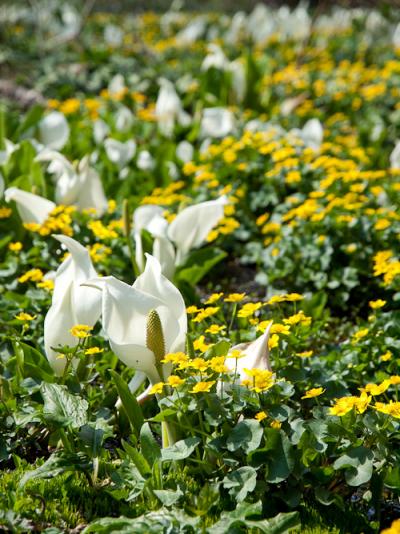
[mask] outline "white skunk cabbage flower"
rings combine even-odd
[[[149,151],[145,150],[141,150],[138,154],[136,163],[138,168],[141,170],[145,171],[154,169],[155,165],[155,162]]]
[[[59,354],[53,348],[66,345],[73,347],[77,345],[79,340],[73,336],[69,331],[73,326],[81,324],[93,327],[99,318],[101,311],[101,296],[98,291],[90,287],[81,286],[82,283],[97,276],[96,272],[92,264],[88,250],[75,240],[64,235],[55,235],[53,236],[69,250],[70,256],[64,260],[57,270],[54,281],[55,285],[51,305],[46,315],[44,323],[44,342],[46,356],[55,373],[59,376],[63,374],[66,363],[66,358],[58,358]]]
[[[98,144],[102,143],[105,138],[109,133],[110,129],[106,122],[101,119],[98,119],[94,121],[93,126],[93,136],[96,143],[97,144]]]
[[[53,111],[43,118],[39,123],[39,138],[41,143],[47,147],[57,150],[61,150],[68,141],[70,133],[70,128],[65,117],[61,112]]]
[[[133,126],[134,118],[132,113],[126,106],[122,106],[117,110],[115,118],[115,127],[117,131],[122,132],[126,132]]]
[[[161,267],[158,261],[150,255],[146,254],[147,260],[145,270],[131,286],[113,277],[96,278],[88,281],[85,285],[101,290],[102,302],[102,325],[114,353],[128,366],[144,373],[152,384],[166,380],[170,373],[171,365],[160,362],[167,353],[184,351],[187,329],[187,319],[184,301],[179,291],[166,277],[161,274]]]
[[[301,132],[301,136],[307,146],[315,150],[319,150],[321,146],[323,139],[323,127],[321,123],[318,119],[314,118],[307,121],[303,127]]]
[[[183,126],[189,125],[191,121],[190,117],[183,109],[181,101],[172,82],[166,79],[162,78],[159,80],[160,86],[155,108],[155,114],[159,128],[162,134],[168,137],[172,135],[174,127],[176,122]]]
[[[400,169],[400,141],[397,141],[397,142],[393,150],[390,155],[390,161],[391,169]]]
[[[104,40],[106,44],[112,47],[120,47],[123,43],[124,33],[120,27],[116,25],[112,24],[107,24],[104,30]]]
[[[395,49],[400,49],[400,22],[395,28],[395,29],[392,36],[392,43]]]
[[[16,187],[9,187],[4,193],[6,202],[15,201],[19,215],[21,218],[23,223],[30,223],[43,224],[52,210],[56,207],[55,203],[45,198],[20,189]]]
[[[14,151],[18,149],[19,145],[12,142],[5,138],[4,143],[4,149],[0,150],[0,165],[4,165],[8,162],[9,158]]]
[[[45,149],[36,156],[36,161],[43,162],[49,162],[48,171],[55,176],[55,198],[58,204],[69,205],[76,205],[79,210],[91,208],[95,209],[98,215],[102,215],[107,208],[107,201],[99,174],[89,165],[90,157],[86,155],[80,162],[77,169],[61,154],[53,150]]]
[[[127,165],[131,161],[135,154],[136,150],[136,144],[134,140],[129,140],[125,142],[121,142],[111,138],[109,138],[104,141],[104,145],[107,157],[111,162],[115,164],[121,169]]]
[[[229,67],[229,61],[220,46],[216,44],[212,43],[207,46],[208,52],[203,61],[201,66],[201,70],[206,71],[210,69],[210,68],[214,68],[220,70],[227,70]]]
[[[198,247],[204,243],[209,233],[224,215],[224,207],[228,202],[225,196],[218,199],[200,203],[183,209],[169,225],[163,214],[164,209],[159,206],[151,205],[141,206],[134,211],[133,218],[134,235],[137,265],[141,271],[144,263],[141,231],[145,229],[154,237],[153,254],[162,266],[162,271],[167,278],[172,278],[176,267],[184,263],[189,252],[194,248]]]
[[[271,366],[269,356],[269,351],[268,344],[270,331],[272,324],[271,320],[264,333],[257,338],[252,342],[239,344],[233,347],[230,351],[238,350],[242,352],[242,356],[237,359],[228,357],[225,362],[228,368],[232,371],[236,371],[237,375],[239,375],[237,380],[239,383],[243,380],[249,378],[245,371],[245,369],[251,370],[256,368],[258,369],[271,371]]]
[[[189,142],[184,140],[179,143],[176,148],[176,154],[177,158],[178,158],[185,163],[193,160],[194,148],[192,144]]]
[[[200,125],[200,137],[203,138],[209,137],[216,138],[224,137],[230,134],[234,130],[235,124],[233,113],[228,109],[221,107],[215,107],[211,108],[204,108]]]

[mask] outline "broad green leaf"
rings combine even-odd
[[[178,490],[174,491],[170,490],[153,490],[153,492],[164,506],[171,506],[174,504],[184,495],[182,491],[178,489]]]
[[[75,472],[79,471],[83,472],[92,470],[92,464],[83,453],[70,453],[65,451],[61,451],[54,454],[47,459],[46,462],[36,469],[31,471],[26,472],[20,481],[20,487],[23,487],[29,480],[39,479],[52,478],[69,471]]]
[[[255,469],[249,466],[244,466],[232,472],[225,476],[223,480],[223,485],[225,489],[230,489],[229,494],[235,498],[237,502],[241,502],[247,497],[248,493],[250,493],[254,490],[256,485],[257,473]]]
[[[263,429],[259,422],[253,419],[245,419],[237,424],[229,435],[227,441],[227,447],[229,451],[236,451],[242,448],[246,454],[258,448],[260,444],[263,434]]]
[[[151,468],[155,462],[161,458],[161,449],[159,445],[154,437],[149,424],[145,422],[141,429],[140,434],[140,443],[142,452]]]
[[[173,445],[164,449],[162,449],[161,453],[163,461],[172,460],[182,460],[190,456],[198,445],[201,443],[201,439],[197,437],[190,437],[183,440],[177,442]]]
[[[149,464],[142,454],[134,447],[129,444],[123,440],[122,442],[123,448],[128,454],[131,459],[134,463],[138,470],[141,475],[145,478],[151,474],[151,469]]]
[[[87,415],[88,405],[87,401],[76,395],[69,392],[67,386],[56,384],[42,383],[40,390],[44,401],[43,414],[47,420],[58,423],[62,426],[70,426],[73,428],[78,428],[84,425],[87,421]]]
[[[346,482],[351,486],[358,486],[369,481],[372,475],[373,469],[373,460],[374,456],[372,451],[365,447],[361,446],[350,450],[345,454],[340,457],[334,462],[333,467],[336,469],[346,469],[345,474]]]
[[[184,281],[192,285],[197,284],[209,271],[209,270],[226,257],[226,253],[216,249],[206,248],[195,252],[191,254],[184,267],[177,272],[176,277],[178,281]]]

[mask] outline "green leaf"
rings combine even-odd
[[[256,485],[257,473],[255,469],[249,466],[244,466],[228,474],[223,480],[223,485],[225,489],[230,489],[229,494],[235,498],[236,498],[237,502],[241,502],[245,499],[248,494],[254,490]]]
[[[182,460],[190,456],[198,445],[201,443],[201,439],[198,437],[190,437],[183,440],[177,442],[173,445],[162,450],[161,453],[163,461],[174,460]]]
[[[281,431],[271,428],[264,429],[265,443],[265,447],[254,452],[251,456],[252,462],[257,465],[266,465],[268,471],[266,476],[266,480],[271,483],[278,483],[286,479],[292,471],[294,467],[294,453],[293,448],[287,436]]]
[[[116,385],[118,392],[120,398],[124,409],[128,418],[132,428],[137,438],[138,438],[140,434],[140,430],[144,422],[144,419],[142,411],[137,401],[135,396],[131,393],[128,386],[124,380],[119,376],[119,374],[112,370],[109,371]]]
[[[236,425],[228,437],[227,442],[227,447],[229,451],[236,451],[242,448],[247,453],[257,449],[260,444],[263,434],[263,429],[259,422],[253,419],[245,419]]]
[[[134,463],[138,470],[141,475],[145,478],[151,475],[151,469],[149,464],[142,454],[135,448],[123,440],[122,442],[123,448],[128,454],[131,459]]]
[[[140,439],[141,449],[144,456],[147,460],[151,468],[155,462],[161,458],[161,450],[159,445],[154,437],[149,424],[145,422],[141,429],[140,434]]]
[[[38,479],[52,478],[69,471],[76,472],[78,471],[85,472],[92,470],[92,464],[83,453],[70,453],[65,451],[61,451],[54,454],[47,459],[46,462],[36,469],[31,471],[26,472],[20,481],[20,487],[23,487],[28,481]]]
[[[164,506],[171,506],[174,504],[184,495],[182,491],[178,489],[177,491],[167,490],[153,490],[153,492]]]
[[[207,248],[196,251],[191,254],[183,267],[177,272],[176,277],[178,281],[184,281],[193,286],[199,282],[214,266],[225,258],[227,254],[226,253],[214,248]]]
[[[84,425],[87,421],[87,415],[88,405],[87,401],[78,396],[71,394],[68,390],[67,386],[56,384],[42,383],[40,390],[44,401],[43,414],[47,420],[58,423],[62,426],[70,426],[73,428],[78,428]]]
[[[345,454],[340,457],[334,462],[333,466],[336,470],[341,469],[346,469],[345,474],[346,482],[351,486],[358,486],[369,481],[373,472],[373,460],[374,456],[371,450],[361,446],[350,450]]]
[[[35,126],[40,120],[43,114],[44,110],[40,105],[34,105],[29,111],[22,122],[20,124],[15,134],[16,139],[24,132],[33,126]]]

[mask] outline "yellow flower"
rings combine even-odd
[[[160,382],[153,385],[149,392],[151,394],[161,394],[163,390],[164,384],[163,382]]]
[[[195,350],[199,350],[200,352],[204,353],[213,345],[205,343],[205,337],[206,336],[202,335],[200,337],[193,342],[193,345]]]
[[[270,427],[271,427],[275,429],[280,429],[282,425],[282,423],[281,422],[277,420],[273,420],[270,425]]]
[[[220,373],[224,373],[228,372],[228,369],[224,362],[225,362],[225,357],[223,356],[218,356],[211,358],[208,363],[209,363],[210,370],[211,369],[215,372]]]
[[[74,326],[68,331],[70,332],[72,336],[83,339],[88,337],[91,336],[90,331],[94,328],[87,325],[81,325],[79,324]]]
[[[29,314],[24,312],[20,312],[19,314],[15,316],[15,318],[21,321],[31,321],[35,319],[36,317],[36,315],[33,316]]]
[[[319,396],[325,392],[325,389],[321,388],[323,387],[319,387],[317,388],[313,388],[305,392],[305,395],[302,396],[301,399],[305,399],[312,398]]]
[[[168,385],[169,385],[174,388],[178,387],[184,383],[185,381],[185,380],[176,375],[170,375],[168,378]]]
[[[218,307],[209,307],[199,311],[199,312],[193,320],[193,322],[200,322],[207,318],[208,318],[214,315],[218,312],[220,308]]]
[[[369,305],[373,310],[381,308],[386,305],[386,301],[381,299],[380,299],[373,301],[369,301]]]
[[[305,315],[303,311],[300,310],[298,313],[291,316],[283,320],[283,321],[286,325],[290,325],[292,326],[300,323],[301,325],[308,326],[311,324],[311,317]]]
[[[190,392],[192,393],[209,392],[211,388],[215,383],[215,381],[202,382],[202,381],[196,384]]]
[[[387,352],[380,356],[380,360],[383,361],[387,361],[391,360],[392,356],[392,355],[391,351],[387,351]]]
[[[268,342],[268,348],[271,350],[279,345],[279,336],[276,334],[274,334],[270,336]]]
[[[48,291],[52,291],[54,288],[54,280],[48,279],[37,283],[37,287],[44,289]]]
[[[88,355],[98,354],[104,352],[104,349],[100,348],[96,346],[94,347],[92,347],[85,350],[85,354]]]
[[[263,306],[263,303],[259,302],[255,303],[250,303],[244,304],[240,311],[238,313],[238,317],[241,318],[246,318],[252,315]]]
[[[267,416],[267,415],[265,411],[260,411],[262,412],[258,412],[255,416],[255,419],[261,422],[263,420],[268,417]]]
[[[221,293],[215,293],[211,295],[205,303],[207,305],[212,304],[219,300],[223,295],[222,291]]]
[[[187,315],[188,314],[193,314],[198,312],[200,310],[196,307],[198,306],[193,305],[186,308]]]
[[[10,217],[12,213],[12,209],[10,208],[4,207],[0,207],[0,219],[4,219]]]
[[[369,332],[368,328],[363,328],[365,329],[360,329],[360,330],[354,333],[352,339],[353,343],[356,343],[361,339],[367,336]]]
[[[172,363],[175,365],[179,365],[187,362],[189,358],[188,357],[185,353],[181,352],[176,352],[178,353],[170,353],[166,355],[165,355],[164,359],[161,360],[162,363]]]
[[[224,300],[226,302],[235,303],[240,302],[245,298],[246,294],[244,293],[231,293],[233,294],[229,294]]]
[[[245,356],[244,352],[239,349],[235,349],[231,351],[230,351],[228,355],[229,358],[232,358],[239,359]]]
[[[388,528],[384,529],[379,533],[382,534],[400,534],[400,519],[395,519],[397,520],[392,521],[391,526]]]
[[[21,242],[18,241],[16,242],[9,243],[8,248],[10,251],[15,252],[19,252],[22,248],[23,246]]]
[[[226,326],[213,324],[209,328],[205,330],[206,333],[215,334],[217,334],[224,331],[227,328],[225,327]]]
[[[380,395],[386,391],[389,387],[391,385],[391,381],[388,379],[380,383],[381,384],[376,384],[370,383],[365,386],[362,391],[366,391],[364,392],[369,393],[373,396],[377,396]]]
[[[307,358],[312,356],[313,354],[313,350],[308,350],[310,351],[305,351],[295,354],[298,356],[302,358]]]
[[[202,358],[196,358],[194,359],[189,361],[189,365],[194,369],[199,370],[197,371],[203,372],[207,370],[209,366],[208,362]]]
[[[43,278],[43,272],[39,269],[31,269],[17,279],[20,283],[24,283],[28,281],[38,282],[42,280]]]

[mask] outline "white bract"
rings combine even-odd
[[[53,236],[69,250],[70,256],[64,260],[57,270],[54,280],[55,285],[51,305],[45,318],[44,325],[44,342],[46,355],[50,364],[57,375],[63,375],[66,363],[65,357],[60,357],[55,348],[66,345],[73,347],[78,344],[78,340],[69,331],[73,326],[80,324],[94,326],[99,318],[101,310],[101,296],[98,291],[90,287],[81,286],[82,283],[97,276],[96,272],[92,264],[88,250],[72,238],[62,235]]]
[[[172,82],[163,78],[160,81],[160,88],[157,99],[155,109],[155,114],[159,128],[162,134],[168,137],[172,135],[174,127],[176,122],[183,126],[189,125],[191,120],[190,116],[184,111],[179,97]]]
[[[390,155],[390,164],[392,169],[400,169],[400,141],[397,141],[397,142],[393,150]]]
[[[251,343],[242,343],[235,346],[230,351],[239,350],[243,353],[239,359],[231,358],[227,358],[225,363],[231,371],[236,371],[239,383],[248,377],[244,369],[250,370],[255,369],[267,370],[271,371],[271,366],[269,356],[269,351],[268,344],[270,331],[272,324],[271,320],[264,333]]]
[[[161,266],[155,258],[147,254],[146,268],[131,286],[111,276],[91,280],[85,284],[101,291],[102,299],[102,323],[104,331],[108,337],[110,345],[115,354],[128,366],[144,373],[152,384],[166,380],[170,372],[171,368],[169,364],[162,364],[161,360],[165,354],[184,350],[187,330],[187,319],[184,301],[179,291],[161,272]],[[160,323],[155,327],[151,322],[154,315],[158,316]]]
[[[230,134],[234,130],[235,124],[233,113],[228,109],[220,107],[214,107],[212,108],[205,108],[201,119],[200,128],[200,138],[207,138],[205,137],[217,138],[224,137]]]
[[[45,198],[20,189],[16,187],[12,187],[5,190],[4,194],[6,202],[15,201],[19,215],[24,223],[30,223],[43,224],[52,210],[56,207],[55,203]]]
[[[41,120],[39,124],[39,139],[42,144],[50,148],[57,150],[61,150],[68,141],[70,133],[70,129],[67,121],[65,117],[61,112],[53,111]]]
[[[148,205],[137,208],[133,216],[134,236],[136,248],[136,261],[139,269],[143,270],[144,261],[141,231],[145,229],[154,237],[153,254],[161,264],[163,272],[168,278],[172,278],[176,267],[183,264],[191,250],[198,247],[204,243],[209,233],[224,215],[224,207],[227,203],[226,196],[218,199],[197,204],[183,209],[170,224],[163,216],[163,210],[160,206]]]
[[[125,142],[121,142],[115,139],[109,138],[104,141],[104,145],[107,156],[110,161],[115,164],[121,169],[127,165],[131,160],[134,156],[136,151],[136,144],[134,140],[129,140]]]
[[[95,209],[98,215],[102,215],[107,208],[107,200],[105,196],[101,180],[99,174],[89,165],[90,155],[84,157],[80,162],[77,169],[61,154],[53,150],[45,149],[36,157],[36,161],[45,162],[49,162],[48,171],[55,176],[55,198],[58,204],[68,205],[72,204],[77,206],[80,210],[91,208]]]

